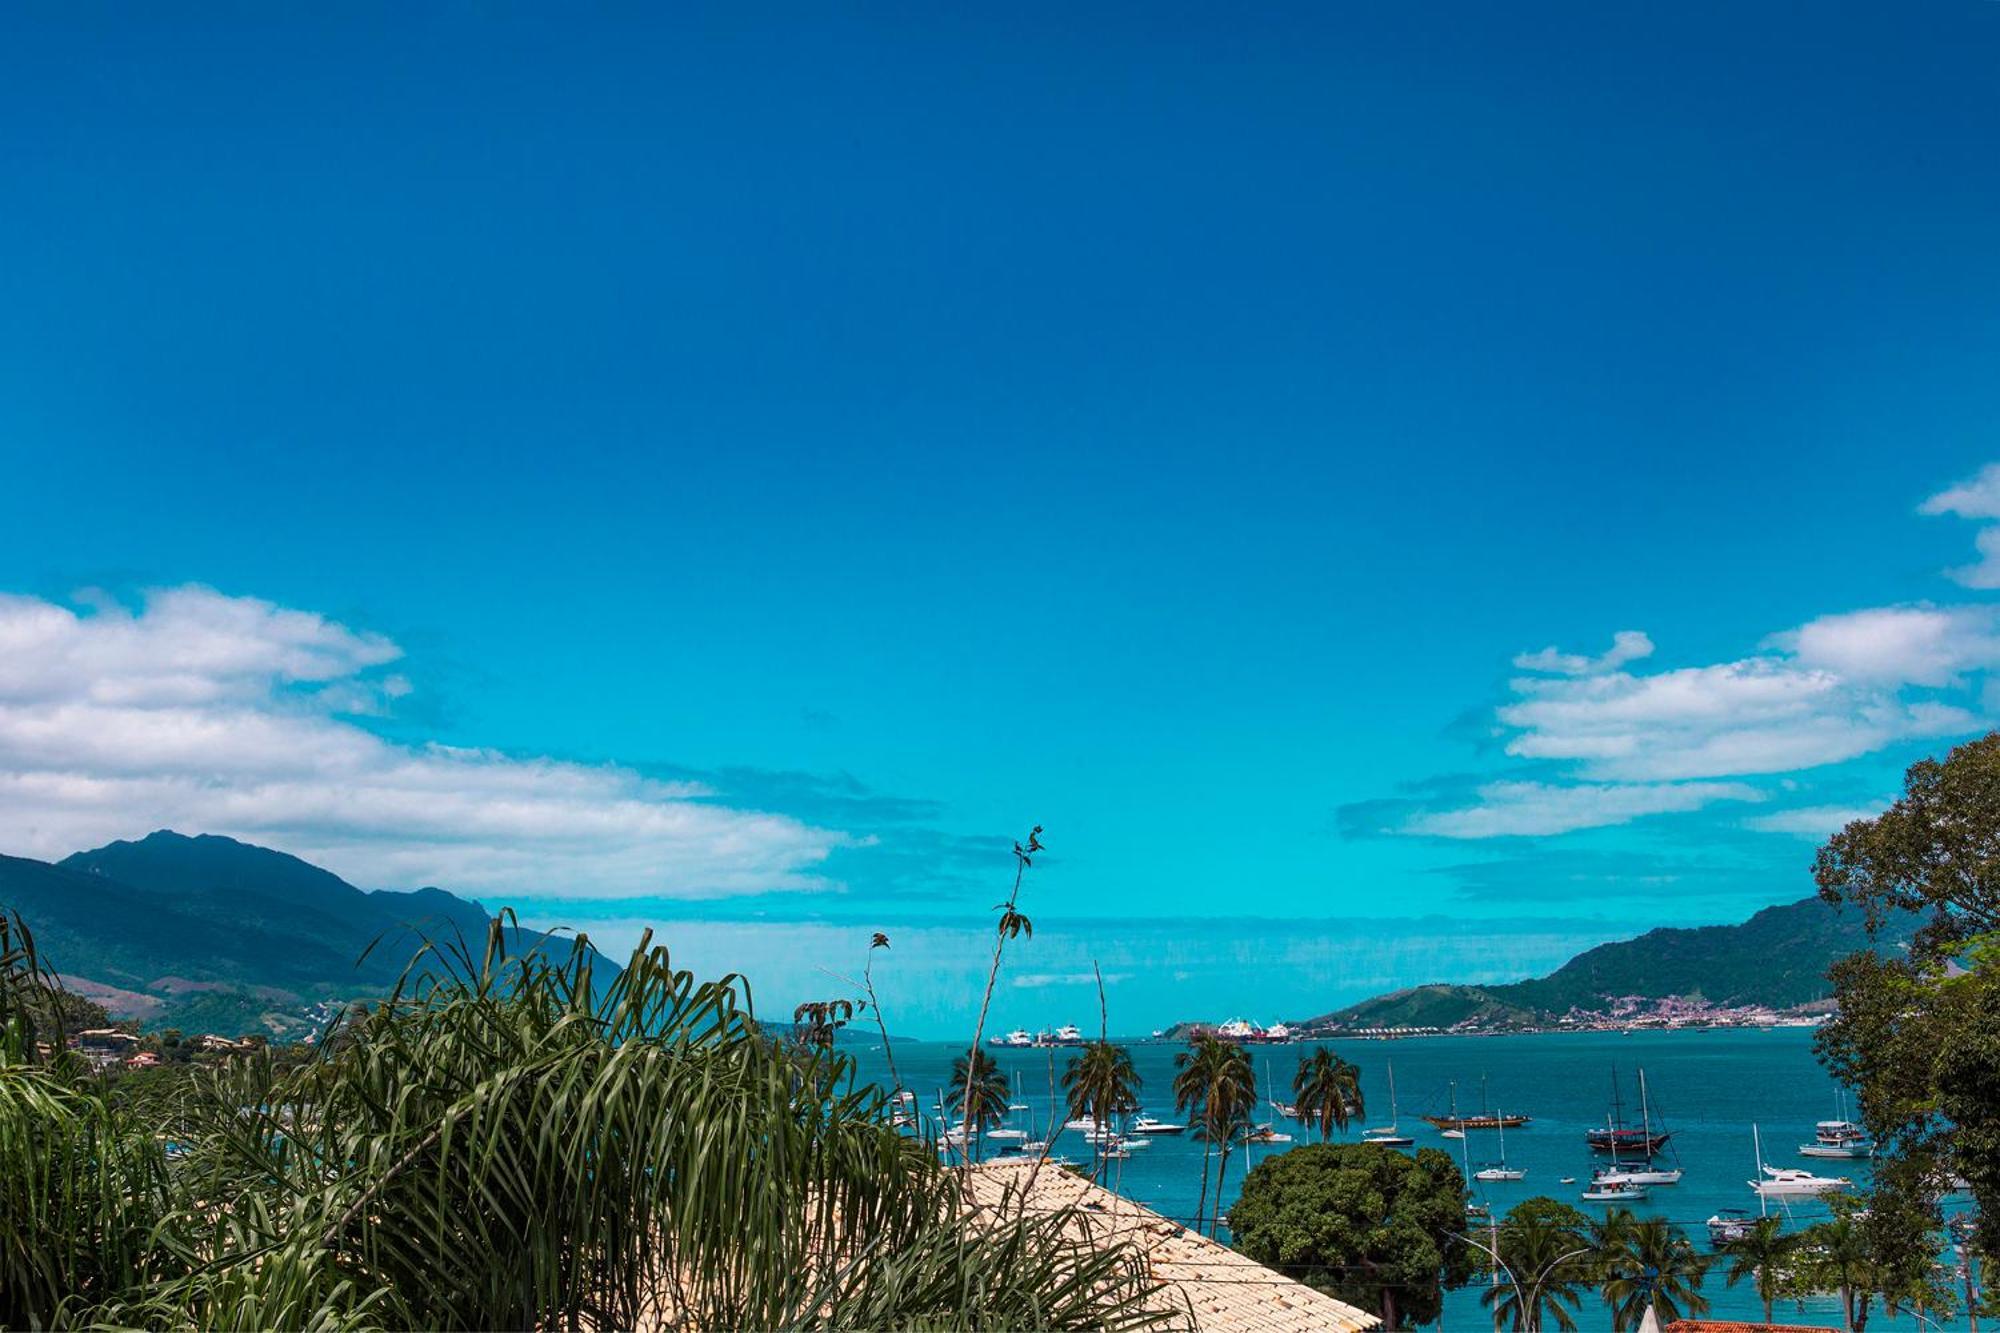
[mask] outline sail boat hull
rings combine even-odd
[[[1531,1117],[1523,1115],[1505,1115],[1427,1116],[1419,1117],[1440,1130],[1486,1130],[1519,1127],[1530,1122]]]

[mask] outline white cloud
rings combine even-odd
[[[1962,482],[1928,498],[1919,506],[1919,512],[1926,515],[1949,514],[1971,519],[2000,520],[2000,463],[1986,464],[1971,480]]]
[[[1828,805],[1793,808],[1753,817],[1745,821],[1747,826],[1763,831],[1792,834],[1820,841],[1854,821],[1875,818],[1890,804],[1886,800],[1870,806],[1842,806]]]
[[[1543,836],[1626,823],[1646,815],[1692,811],[1722,801],[1756,802],[1764,796],[1748,784],[1720,782],[1668,783],[1556,784],[1527,781],[1503,781],[1478,788],[1479,804],[1467,808],[1426,813],[1412,818],[1402,827],[1405,833],[1460,839],[1478,839],[1509,836]]]
[[[1506,751],[1518,757],[1572,762],[1580,777],[1602,781],[1653,782],[1791,772],[1852,759],[1901,740],[1967,733],[1981,726],[1969,677],[2000,664],[2000,638],[1993,613],[1984,607],[1923,607],[1878,608],[1824,617],[1767,639],[1764,653],[1728,662],[1642,674],[1619,671],[1580,677],[1522,677],[1510,683],[1516,699],[1498,709],[1497,717],[1512,733]],[[1939,698],[1923,689],[1965,688],[1964,698]]]
[[[189,586],[150,593],[138,614],[104,603],[82,612],[35,598],[0,595],[0,847],[47,857],[162,827],[228,834],[278,845],[369,886],[439,885],[495,899],[514,893],[592,897],[713,894],[817,887],[814,869],[844,837],[786,817],[714,805],[697,784],[654,781],[625,768],[510,755],[491,750],[391,743],[347,719],[384,710],[412,689],[407,676],[379,672],[402,653],[388,638],[261,601]]]
[[[1767,644],[1791,654],[1802,667],[1828,670],[1844,680],[1871,684],[1945,686],[1954,683],[1967,671],[2000,662],[2000,632],[1996,632],[1996,609],[1983,606],[1940,608],[1925,605],[1873,609],[1820,617],[1795,630],[1772,637]]]
[[[1973,477],[1927,499],[1919,508],[1920,513],[1928,515],[1951,515],[1974,520],[2000,520],[2000,463],[1987,464]],[[1979,530],[1974,541],[1982,559],[1977,563],[1947,570],[1948,576],[1966,586],[1978,589],[2000,588],[2000,527],[1987,526]]]
[[[1655,646],[1649,636],[1641,631],[1616,631],[1611,648],[1597,657],[1564,653],[1552,645],[1532,653],[1518,654],[1512,664],[1519,669],[1573,676],[1589,675],[1616,669],[1628,662],[1645,658],[1653,654]]]

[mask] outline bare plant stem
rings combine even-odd
[[[882,1040],[885,1059],[895,1093],[900,1096],[903,1088],[894,1060],[890,1038],[880,1003],[872,983],[872,973],[873,949],[864,968],[864,987],[871,1010],[875,1014],[878,1027]],[[900,1112],[901,1104],[899,1100],[896,1109]]]
[[[1002,916],[1002,926],[996,933],[996,940],[980,1009],[967,1059],[967,1086],[963,1095],[964,1107],[962,1130],[967,1160],[969,1164],[974,1106],[971,1085],[983,1037],[984,1024],[987,1018],[1007,935],[1005,924],[1014,913],[1028,860],[1017,850],[1017,866],[1016,877]]]

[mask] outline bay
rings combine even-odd
[[[1867,1181],[1869,1162],[1804,1158],[1797,1148],[1811,1141],[1815,1122],[1837,1115],[1837,1086],[1814,1056],[1810,1029],[1782,1028],[1566,1033],[1339,1041],[1251,1047],[1264,1105],[1258,1119],[1277,1120],[1267,1100],[1291,1101],[1290,1084],[1301,1057],[1323,1043],[1360,1067],[1369,1126],[1389,1120],[1388,1067],[1393,1061],[1402,1131],[1422,1145],[1447,1150],[1474,1169],[1499,1157],[1500,1137],[1493,1131],[1470,1131],[1463,1142],[1445,1139],[1417,1117],[1447,1110],[1454,1082],[1460,1111],[1488,1108],[1532,1118],[1505,1136],[1506,1161],[1528,1173],[1519,1183],[1472,1183],[1474,1196],[1498,1217],[1525,1198],[1547,1194],[1593,1214],[1607,1207],[1578,1198],[1602,1156],[1586,1148],[1585,1131],[1605,1124],[1616,1072],[1628,1122],[1639,1123],[1636,1076],[1644,1068],[1654,1125],[1673,1134],[1661,1161],[1684,1169],[1679,1185],[1653,1187],[1635,1213],[1669,1218],[1706,1251],[1706,1219],[1724,1207],[1759,1210],[1748,1182],[1757,1174],[1751,1126],[1760,1127],[1766,1163]],[[1203,1145],[1184,1135],[1162,1137],[1110,1167],[1107,1183],[1165,1216],[1192,1226],[1199,1196]],[[1013,1122],[1037,1132],[1062,1121],[1060,1077],[1074,1050],[991,1050],[1029,1109]],[[933,1116],[953,1059],[966,1053],[963,1044],[897,1041],[893,1053],[899,1074]],[[1174,1043],[1136,1041],[1127,1045],[1142,1083],[1141,1100],[1148,1113],[1171,1119]],[[1760,1318],[1761,1305],[1747,1283],[1729,1289],[1716,1271],[1702,1289],[1716,1318]],[[1471,1330],[1492,1327],[1476,1289],[1449,1294],[1443,1327]],[[1838,1301],[1828,1297],[1780,1304],[1778,1318],[1838,1328]],[[1769,1204],[1795,1228],[1826,1218],[1826,1205],[1809,1199]],[[854,1049],[859,1076],[887,1083],[879,1045]],[[1609,1327],[1608,1312],[1592,1295],[1576,1314],[1581,1329]],[[1912,1315],[1891,1319],[1876,1308],[1870,1329],[1914,1329],[1924,1326]],[[1088,1145],[1074,1132],[1061,1135],[1055,1152],[1085,1161]],[[1241,1153],[1223,1187],[1224,1210],[1241,1187]],[[1298,1124],[1279,1122],[1275,1127],[1306,1143],[1313,1135]],[[1249,1147],[1252,1164],[1290,1145]],[[1359,1139],[1360,1124],[1335,1141]]]

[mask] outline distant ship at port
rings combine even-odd
[[[1223,1041],[1240,1044],[1280,1044],[1294,1041],[1296,1036],[1292,1029],[1284,1023],[1273,1024],[1269,1027],[1260,1027],[1241,1018],[1234,1018],[1212,1029],[1212,1035]]]
[[[995,1048],[1016,1049],[1041,1047],[1080,1046],[1086,1043],[1080,1030],[1073,1023],[1050,1031],[1031,1033],[1023,1029],[1015,1029],[1003,1035],[988,1038],[988,1045]]]

